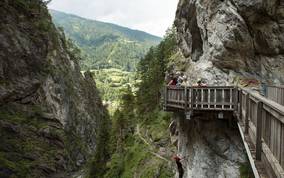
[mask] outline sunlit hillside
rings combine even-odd
[[[154,36],[144,32],[123,27],[113,24],[97,21],[85,19],[77,16],[68,14],[61,12],[50,10],[54,23],[59,27],[63,27],[64,30],[68,38],[72,39],[82,50],[82,51],[85,56],[81,66],[85,69],[117,68],[128,71],[135,71],[137,64],[144,56],[149,48],[156,45],[161,41],[161,37]]]

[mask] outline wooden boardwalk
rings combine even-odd
[[[233,87],[227,86],[229,87],[165,87],[164,98],[164,111],[183,112],[194,115],[194,112],[216,112],[220,113],[225,112],[231,112],[235,117],[238,122],[238,127],[244,143],[255,177],[284,178],[284,106],[280,104],[283,100],[279,100],[279,97],[273,97],[278,99],[277,101],[273,101],[272,95],[281,96],[283,95],[276,92],[282,92],[282,90],[271,92],[272,96],[269,94],[270,88],[268,91],[268,97],[264,97],[258,94],[257,92],[246,89]]]

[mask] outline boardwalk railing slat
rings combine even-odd
[[[267,90],[266,92],[267,98],[276,102],[282,105],[284,105],[284,86],[268,86],[266,90]]]

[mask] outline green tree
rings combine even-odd
[[[115,112],[114,117],[114,130],[115,140],[117,140],[117,150],[122,153],[123,145],[124,141],[128,135],[129,134],[133,134],[134,130],[135,124],[134,103],[134,96],[132,92],[130,87],[128,87],[123,91],[122,92],[121,103],[121,107]]]
[[[110,132],[109,132],[111,124],[109,119],[107,115],[104,119],[103,117],[100,122],[101,122],[100,127],[98,131],[97,140],[97,147],[94,155],[89,165],[90,167],[88,174],[88,177],[91,178],[101,178],[104,174],[106,170],[106,164],[110,157]]]
[[[168,139],[167,132],[168,125],[170,118],[168,114],[160,111],[159,105],[160,101],[160,92],[164,82],[164,76],[169,57],[177,52],[177,47],[175,35],[175,30],[171,28],[168,32],[163,41],[156,47],[152,47],[138,65],[138,72],[137,79],[142,80],[138,85],[138,91],[134,95],[130,87],[128,87],[120,93],[122,93],[120,107],[114,114],[113,118],[112,141],[112,157],[108,165],[108,169],[107,174],[103,176],[106,178],[110,177],[117,178],[123,177],[128,178],[132,177],[134,173],[141,171],[141,177],[160,177],[158,178],[172,177],[171,172],[167,162],[164,162],[149,154],[149,150],[154,148],[143,142],[143,138],[151,137],[154,140]],[[151,165],[151,168],[141,164],[149,162],[155,161],[158,165]],[[157,170],[165,166],[165,171],[160,175],[155,175]],[[134,133],[136,126],[139,130],[137,128],[135,135]],[[161,130],[156,130],[158,126]],[[152,145],[156,145],[150,141]],[[138,170],[141,166],[142,170]]]
[[[164,83],[165,73],[167,69],[166,67],[170,57],[178,51],[175,28],[170,28],[167,32],[164,38],[160,44],[156,48],[151,48],[144,58],[140,62],[138,68],[138,72],[140,77],[142,81],[139,86],[139,90],[137,94],[138,110],[141,113],[154,111],[157,107],[159,105],[161,94],[160,92]]]

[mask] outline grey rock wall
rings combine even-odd
[[[185,171],[184,178],[223,178],[225,177],[236,178],[240,177],[240,169],[241,165],[246,164],[247,160],[244,147],[240,136],[236,128],[229,127],[228,122],[224,120],[197,118],[190,120],[186,120],[184,116],[176,114],[175,117],[175,122],[177,123],[178,143],[178,154],[183,158],[181,162]]]
[[[186,72],[191,84],[195,84],[199,79],[203,79],[210,85],[231,85],[238,84],[244,86],[259,86],[259,84],[264,83],[275,85],[284,83],[284,0],[180,0],[178,6],[176,14],[175,25],[177,29],[178,43],[181,50],[187,61],[187,67]],[[226,122],[215,119],[211,120],[207,116],[203,116],[189,121],[179,117],[175,118],[178,126],[175,132],[178,143],[178,151],[181,155],[186,157],[183,163],[186,173],[184,177],[217,177],[240,177],[239,167],[243,164],[247,164],[246,155],[238,130],[228,128]]]
[[[175,23],[178,33],[179,45],[185,56],[189,58],[194,70],[188,75],[202,77],[209,80],[207,81],[212,84],[231,84],[238,77],[253,79],[263,82],[273,84],[284,84],[284,22],[284,2],[279,0],[252,0],[248,1],[244,0],[180,0],[177,11]]]
[[[108,119],[108,114],[100,99],[95,83],[89,73],[82,75],[77,60],[68,49],[64,35],[60,34],[53,25],[51,19],[45,6],[37,0],[23,1],[0,1],[0,8],[0,121],[0,138],[1,142],[0,151],[0,177],[18,176],[23,177],[68,177],[67,172],[75,171],[82,167],[95,151],[97,143],[97,132],[102,123]]]

